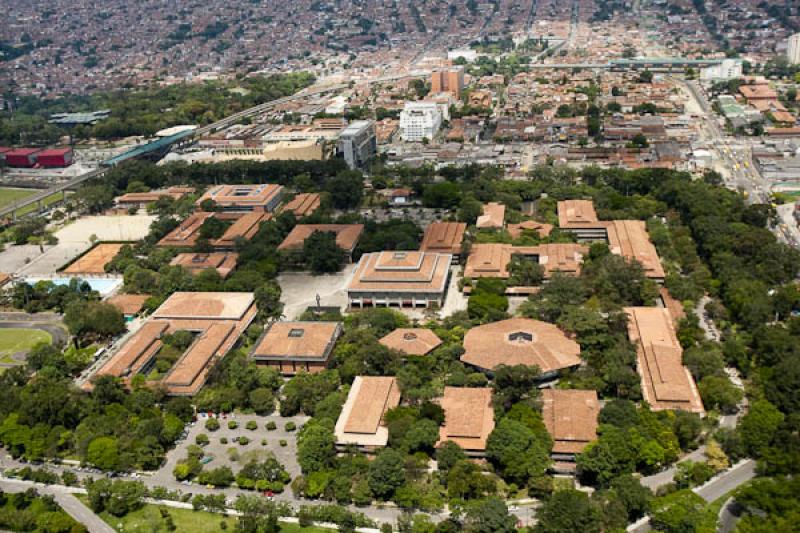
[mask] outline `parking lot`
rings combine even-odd
[[[235,474],[242,466],[240,460],[231,460],[231,449],[237,451],[233,458],[240,457],[247,452],[267,451],[273,453],[293,479],[301,473],[296,457],[297,450],[296,441],[297,431],[309,418],[304,416],[282,417],[276,414],[268,416],[248,415],[237,414],[219,418],[220,429],[211,432],[205,428],[206,417],[201,417],[192,425],[188,426],[188,434],[174,449],[168,452],[166,462],[152,478],[167,487],[177,484],[172,472],[176,464],[187,456],[187,446],[195,444],[197,435],[206,434],[211,441],[203,448],[206,456],[214,458],[203,467],[210,469],[228,465]],[[254,430],[246,430],[246,423],[254,420],[258,427]],[[297,429],[293,431],[286,431],[287,422],[293,422]],[[234,420],[239,426],[235,429],[229,429],[227,424]],[[266,425],[270,422],[275,422],[276,430],[267,430]],[[244,445],[234,441],[247,436],[248,444]],[[220,443],[222,438],[227,439],[227,444]],[[286,442],[286,446],[279,445],[282,440]],[[261,444],[264,439],[267,444]]]

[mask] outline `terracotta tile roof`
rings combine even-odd
[[[426,328],[398,328],[380,339],[379,342],[391,349],[397,350],[410,355],[425,355],[441,344],[442,340],[432,331]]]
[[[640,220],[615,220],[608,223],[608,238],[610,250],[617,255],[621,255],[627,259],[634,259],[641,263],[647,277],[662,279],[666,276],[655,247],[652,243],[647,232],[645,222]]]
[[[440,435],[437,447],[448,440],[453,441],[466,451],[481,452],[485,451],[488,438],[494,427],[494,413],[491,402],[492,392],[490,388],[467,388],[445,387],[443,396],[440,403],[445,413],[445,422],[440,428]]]
[[[704,413],[703,405],[693,378],[688,370],[682,363],[682,349],[676,335],[671,316],[667,309],[655,307],[629,307],[624,309],[629,317],[628,330],[630,341],[637,345],[637,368],[642,380],[642,391],[644,400],[648,402],[653,410],[680,409],[691,412]]]
[[[426,228],[420,248],[421,251],[448,253],[456,255],[461,254],[461,247],[466,227],[466,223],[450,222],[433,222]]]
[[[269,203],[274,203],[276,198],[283,194],[283,186],[272,184],[248,184],[246,185],[219,185],[211,187],[197,200],[196,205],[200,206],[204,200],[210,199],[223,208],[236,208],[262,210],[268,210]]]
[[[240,320],[254,303],[253,293],[215,292],[175,292],[153,313],[152,317],[173,320],[185,319],[190,320],[206,320],[210,319],[225,320]]]
[[[226,230],[220,238],[212,242],[212,245],[217,248],[232,249],[235,245],[236,240],[240,238],[247,240],[252,239],[258,231],[261,223],[272,218],[270,213],[252,212],[239,216]]]
[[[141,310],[145,302],[150,296],[149,294],[118,294],[105,301],[117,307],[124,315],[135,315]]]
[[[0,272],[0,286],[2,286],[9,282],[12,278],[11,274]]]
[[[149,360],[161,348],[161,342],[157,338],[170,327],[167,323],[149,321],[142,326],[98,372],[99,375],[110,375],[124,377],[130,375],[133,368],[142,366],[142,359]]]
[[[558,202],[557,206],[559,223],[559,227],[564,228],[584,227],[587,225],[595,225],[599,220],[591,200],[566,200]]]
[[[386,411],[398,405],[400,400],[400,392],[394,377],[375,377],[357,376],[354,380],[335,427],[334,431],[338,445],[352,445],[361,446],[372,449],[384,446],[388,443],[389,434],[388,430],[382,423],[382,419]]]
[[[178,200],[195,191],[195,187],[169,187],[171,188],[138,193],[127,193],[115,198],[115,203],[120,204],[145,204],[154,202],[163,197],[169,197]]]
[[[278,247],[279,250],[285,250],[301,248],[307,238],[311,236],[315,231],[336,233],[336,244],[348,253],[352,253],[364,228],[363,224],[297,224]]]
[[[538,236],[543,238],[549,236],[553,229],[553,225],[539,222],[531,220],[527,220],[517,224],[508,224],[507,229],[512,238],[516,239],[520,237],[525,230],[534,231],[538,234]]]
[[[282,211],[288,211],[293,213],[298,219],[309,215],[315,212],[320,207],[321,199],[320,194],[316,193],[299,193],[290,201],[283,206]]]
[[[95,246],[85,254],[76,260],[63,270],[64,273],[71,274],[101,274],[105,273],[104,267],[118,254],[124,244],[112,243],[102,243]]]
[[[208,217],[213,216],[213,213],[205,212],[195,212],[179,224],[179,226],[169,233],[158,242],[158,246],[192,247],[195,244],[199,236],[198,231]]]
[[[597,419],[600,409],[596,391],[592,390],[577,390],[543,389],[543,417],[546,428],[554,440],[553,453],[560,454],[579,454],[587,444],[597,438]]]
[[[500,365],[512,366],[520,364],[528,366],[537,365],[543,374],[576,366],[581,363],[580,348],[576,342],[570,339],[555,325],[527,318],[513,318],[472,328],[466,334],[464,340],[465,353],[461,357],[462,361],[482,369],[491,370]]]
[[[415,292],[438,293],[444,292],[451,263],[452,255],[414,251],[385,251],[365,254],[361,257],[348,287],[348,292],[404,292],[411,291]]]
[[[472,245],[464,270],[464,276],[470,278],[478,278],[483,277],[507,279],[510,275],[508,265],[514,255],[518,255],[535,258],[544,269],[546,277],[550,277],[556,271],[567,273],[579,274],[583,258],[588,252],[588,248],[583,245],[571,243],[557,243],[526,247],[500,243],[481,243]]]
[[[208,369],[208,364],[213,356],[218,353],[219,349],[234,329],[234,324],[229,322],[217,322],[212,324],[204,331],[200,335],[176,363],[171,370],[165,377],[163,381],[167,386],[186,386],[191,385],[202,371]]]
[[[660,296],[665,308],[669,310],[672,319],[676,329],[681,320],[686,317],[686,314],[682,303],[674,298],[666,287],[660,287],[659,292]]]
[[[495,202],[491,202],[483,205],[483,214],[477,218],[476,225],[477,228],[502,228],[504,224],[505,212],[505,205]]]
[[[265,332],[253,351],[251,356],[258,360],[278,360],[327,361],[335,343],[341,332],[341,324],[337,322],[275,322]]]
[[[238,254],[229,252],[197,253],[192,252],[177,254],[170,263],[170,265],[179,266],[194,274],[209,269],[216,269],[222,278],[226,278],[235,268],[237,263]]]

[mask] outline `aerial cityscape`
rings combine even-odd
[[[0,299],[0,531],[48,533],[179,532],[546,533],[778,533],[799,531],[800,494],[800,3],[794,0],[233,0],[227,2],[88,0],[0,2]]]

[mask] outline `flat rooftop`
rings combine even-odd
[[[297,322],[274,322],[263,335],[250,355],[257,360],[326,361],[341,331],[341,324],[336,322],[295,321]]]
[[[379,342],[386,347],[402,352],[408,355],[425,355],[437,347],[442,344],[442,340],[431,330],[426,328],[398,328],[380,339]]]
[[[447,253],[458,255],[461,253],[461,248],[466,228],[466,223],[454,222],[433,222],[426,228],[420,248],[421,251]]]
[[[224,208],[241,208],[247,210],[257,209],[268,210],[268,206],[277,201],[283,191],[283,187],[275,184],[246,184],[244,185],[219,185],[210,187],[197,201],[196,205],[200,206],[205,200],[212,200],[218,205]]]
[[[315,231],[335,233],[337,246],[348,253],[352,253],[364,228],[364,224],[297,224],[278,247],[279,250],[288,250],[302,248],[306,239],[310,237]]]
[[[537,366],[543,374],[581,365],[580,348],[577,342],[570,339],[555,325],[527,318],[512,318],[475,327],[466,332],[463,343],[465,351],[460,360],[475,367],[490,371],[501,365],[512,366],[516,365]]]
[[[495,425],[492,403],[492,390],[488,388],[469,388],[445,387],[440,403],[445,413],[445,422],[440,428],[440,435],[437,447],[449,440],[454,442],[467,452],[485,452],[487,440]]]
[[[445,291],[452,255],[415,251],[384,251],[365,254],[361,257],[348,287],[348,292],[392,292],[441,293]]]
[[[336,444],[362,446],[371,448],[387,446],[389,435],[388,429],[381,423],[385,412],[399,405],[401,394],[395,377],[357,376],[354,380],[335,427]]]
[[[555,442],[552,450],[553,454],[576,454],[581,453],[587,444],[597,438],[598,418],[600,407],[596,391],[592,390],[542,389],[544,424]]]
[[[643,397],[654,411],[677,409],[703,414],[704,410],[700,396],[691,373],[682,363],[682,349],[677,337],[673,321],[668,309],[657,307],[628,307],[624,309],[629,318],[628,327],[629,339],[637,346],[637,370],[641,376]]]
[[[105,274],[105,265],[111,262],[125,244],[117,243],[102,243],[97,245],[66,267],[62,272],[66,274]]]

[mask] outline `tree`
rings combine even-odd
[[[259,496],[240,495],[235,502],[235,507],[241,514],[236,526],[236,530],[244,533],[279,533],[281,529],[279,525],[278,520],[280,513],[278,508],[275,503]]]
[[[544,280],[544,268],[539,263],[521,256],[514,255],[508,266],[509,274],[510,272],[509,283],[510,286],[537,286]]]
[[[341,172],[329,181],[327,189],[330,194],[332,204],[335,208],[344,210],[354,208],[359,206],[363,195],[363,177],[361,172],[349,170]]]
[[[112,437],[99,437],[91,441],[87,449],[87,456],[86,458],[88,462],[103,470],[115,470],[119,463],[119,452],[116,438]]]
[[[67,305],[64,316],[64,321],[71,333],[77,337],[84,339],[93,337],[106,338],[113,336],[125,331],[125,320],[118,308],[113,305],[104,302],[77,300]]]
[[[538,390],[536,385],[540,377],[539,367],[533,366],[517,365],[513,366],[501,365],[494,369],[493,394],[493,400],[496,412],[502,413],[510,409],[514,404],[526,400],[535,400],[538,396]]]
[[[448,472],[456,463],[468,459],[463,449],[455,442],[448,440],[443,443],[436,451],[436,459],[439,471],[442,472]]]
[[[334,272],[338,271],[345,259],[346,253],[343,249],[338,246],[335,232],[327,232],[315,231],[304,241],[303,248],[303,256],[307,265],[314,275]]]
[[[739,404],[743,397],[742,391],[738,388],[725,376],[705,376],[698,384],[698,388],[702,398],[706,410],[717,409],[726,414],[732,414],[736,412]]]
[[[255,290],[254,299],[260,315],[265,318],[272,319],[279,319],[283,314],[283,304],[280,299],[281,297],[281,288],[275,281],[269,281]]]
[[[760,457],[773,440],[776,432],[784,419],[784,415],[772,404],[766,400],[756,400],[750,407],[748,413],[741,418],[738,428],[742,438],[743,443],[749,454],[755,457]]]
[[[370,463],[369,472],[369,486],[375,497],[385,500],[391,498],[395,491],[405,483],[405,473],[403,456],[397,451],[391,448],[386,448],[378,453],[375,459]]]
[[[444,182],[430,184],[425,186],[422,196],[423,204],[426,207],[450,209],[456,207],[461,201],[461,188],[455,183],[446,181]]]
[[[534,533],[560,533],[581,532],[588,533],[595,532],[599,533],[602,529],[600,509],[591,501],[586,493],[572,489],[556,491],[537,511],[538,523],[533,529]]]
[[[248,401],[250,405],[257,414],[262,416],[271,414],[275,408],[275,398],[271,389],[264,387],[260,387],[249,392]]]
[[[439,438],[439,425],[432,420],[425,418],[416,421],[406,433],[403,439],[404,449],[411,453],[418,451],[429,453],[433,452],[435,445]]]
[[[146,494],[146,489],[143,483],[136,481],[110,480],[102,478],[87,484],[87,494],[92,510],[98,513],[105,511],[117,517],[123,516],[140,507]]]
[[[308,474],[325,470],[331,468],[334,463],[336,455],[335,444],[335,437],[332,431],[323,425],[316,423],[310,423],[305,425],[298,436],[297,453],[297,460],[304,474]]]
[[[623,475],[614,479],[611,484],[611,489],[623,504],[627,512],[628,517],[628,521],[632,522],[637,520],[648,512],[650,501],[653,495],[649,488],[642,486],[639,480],[630,475]]]
[[[641,133],[637,133],[631,140],[631,144],[633,147],[644,148],[649,148],[649,142],[646,136]]]
[[[475,502],[467,506],[464,524],[464,531],[470,533],[513,533],[516,529],[516,521],[515,517],[509,514],[508,509],[504,501],[495,497],[491,497],[486,499]]]
[[[495,466],[503,478],[518,485],[527,485],[531,480],[542,477],[551,463],[550,456],[552,441],[540,420],[538,421],[540,425],[537,431],[520,422],[506,417],[499,422],[488,438],[486,451],[487,457]]]

